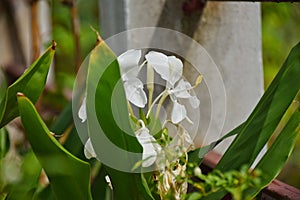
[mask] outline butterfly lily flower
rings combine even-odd
[[[182,61],[174,56],[167,56],[164,54],[159,52],[151,51],[145,57],[149,65],[151,65],[156,72],[160,75],[162,79],[166,80],[166,88],[165,90],[159,98],[165,94],[169,95],[174,104],[173,103],[173,108],[171,114],[171,121],[175,124],[179,124],[182,120],[186,119],[191,122],[187,115],[187,112],[185,106],[179,103],[178,99],[182,98],[183,99],[189,99],[190,104],[193,108],[197,108],[200,102],[197,97],[190,94],[190,90],[193,88],[190,83],[182,79],[183,65]]]

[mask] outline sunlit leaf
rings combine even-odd
[[[216,168],[225,171],[232,169],[237,169],[246,164],[250,165],[252,164],[263,147],[267,142],[273,133],[278,124],[298,92],[300,88],[300,43],[294,47],[282,67],[254,110],[244,124],[240,132],[225,153]]]
[[[293,115],[289,121],[271,146],[266,153],[262,158],[255,168],[263,172],[260,187],[255,189],[251,188],[247,191],[250,195],[254,196],[262,189],[272,182],[277,176],[280,172],[282,168],[283,168],[295,145],[296,140],[297,136],[300,132],[300,108],[293,114]]]
[[[31,101],[35,103],[38,99],[41,93],[44,88],[46,81],[48,72],[54,55],[55,49],[55,42],[53,42],[52,46],[47,49],[44,54],[35,61],[23,74],[20,78],[16,80],[13,84],[9,86],[6,92],[5,99],[1,102],[0,109],[0,127],[2,127],[10,121],[19,115],[19,111],[18,110],[16,94],[20,92],[24,93]]]

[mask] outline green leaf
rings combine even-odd
[[[51,125],[50,130],[56,134],[56,135],[60,135],[64,133],[69,126],[73,123],[72,106],[72,102],[69,102],[64,108],[53,124]]]
[[[251,165],[252,164],[263,147],[267,142],[277,126],[286,111],[296,95],[300,88],[300,43],[293,48],[284,64],[271,84],[248,119],[247,119],[238,135],[227,150],[218,164],[216,168],[225,171],[232,169],[238,169],[245,164]]]
[[[67,129],[73,124],[72,107],[72,102],[69,102],[62,111],[51,126],[50,128],[51,132],[55,133],[55,135],[61,135],[66,132]],[[86,160],[83,153],[83,145],[76,131],[75,127],[74,126],[67,137],[66,141],[63,145],[63,147],[73,155],[80,159]],[[55,196],[49,184],[48,186],[44,188],[40,188],[36,193],[34,197],[37,200],[50,200],[55,199]]]
[[[204,156],[210,151],[213,149],[225,139],[235,135],[237,135],[240,133],[241,129],[243,126],[243,124],[240,125],[225,135],[221,138],[217,140],[206,146],[199,148],[196,149],[192,151],[188,152],[188,155],[189,163],[194,163],[198,165],[200,165],[203,160]]]
[[[198,200],[202,198],[202,194],[197,192],[192,193],[190,196],[189,196],[187,200]]]
[[[206,196],[204,196],[200,199],[203,200],[213,200],[222,199],[228,192],[224,189],[223,188],[215,192],[213,192],[211,193]]]
[[[66,141],[63,146],[64,146],[64,148],[68,150],[70,153],[78,158],[83,160],[87,160],[84,154],[84,145],[81,140],[79,136],[75,127],[73,127],[70,132]]]
[[[50,184],[48,185],[44,188],[39,188],[41,189],[37,190],[33,197],[33,200],[57,200],[54,194],[52,188],[51,190],[51,186]]]
[[[5,128],[1,128],[0,131],[0,161],[4,158],[9,149],[10,144],[9,139],[8,133],[6,129]]]
[[[130,125],[126,98],[125,93],[120,75],[119,65],[116,57],[109,47],[104,42],[100,42],[91,53],[89,59],[89,65],[87,79],[87,98],[86,96],[87,114],[88,118],[87,123],[89,132],[95,151],[100,152],[108,159],[114,159],[115,163],[122,165],[122,163],[128,163],[133,167],[136,162],[143,160],[141,155],[134,160],[129,158],[128,152],[141,153],[142,151],[141,145],[138,142]],[[114,189],[114,199],[152,199],[145,189],[142,183],[141,177],[139,173],[130,173],[117,170],[105,165],[105,168],[111,179]],[[107,145],[112,145],[121,150],[117,152],[115,151],[111,155],[111,148]],[[104,164],[106,163],[99,157],[100,161]],[[94,128],[100,125],[101,128]],[[96,140],[98,145],[94,145]]]
[[[93,181],[92,188],[91,188],[93,199],[105,199],[106,193],[106,191],[108,187],[108,185],[105,180],[105,175],[107,175],[106,171],[105,171],[104,167],[101,166],[100,169],[97,174]]]
[[[293,114],[291,118],[266,153],[262,158],[255,168],[262,171],[262,179],[259,188],[251,188],[247,191],[249,195],[255,196],[259,191],[265,187],[274,180],[284,166],[294,147],[296,141],[297,135],[300,131],[300,108]]]
[[[34,152],[46,173],[50,181],[51,187],[58,200],[72,199],[76,200],[91,199],[90,186],[90,168],[89,164],[78,159],[64,149],[59,143],[50,133],[50,132],[38,114],[33,105],[28,98],[21,94],[18,94],[18,102],[22,123],[25,129],[26,135],[31,145]]]
[[[38,99],[45,85],[49,68],[53,58],[55,50],[55,42],[53,42],[53,45],[47,49],[45,53],[32,64],[23,74],[18,80],[8,87],[7,92],[6,90],[5,100],[2,101],[0,107],[0,128],[2,127],[20,114],[18,110],[16,94],[19,92],[21,92],[27,96],[31,101],[35,103]]]
[[[38,183],[41,172],[41,168],[42,169],[40,164],[35,156],[31,150],[26,156],[22,163],[21,170],[22,177],[20,181],[17,182],[12,185],[9,193],[6,198],[8,200],[21,200],[19,199],[26,200],[32,200],[34,194],[38,186]]]

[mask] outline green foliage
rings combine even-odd
[[[248,188],[248,192],[251,196],[255,196],[259,191],[265,187],[278,175],[285,164],[287,160],[291,153],[296,141],[297,135],[300,131],[300,105],[297,109],[287,124],[281,132],[267,152],[260,161],[255,168],[263,171],[264,173],[262,177],[262,181],[256,189],[252,189]]]
[[[86,99],[87,111],[87,117],[91,113],[95,105],[96,115],[97,119],[89,118],[87,122],[89,134],[92,139],[96,138],[97,144],[95,147],[96,152],[107,152],[105,141],[102,136],[106,135],[108,139],[117,146],[125,150],[113,157],[118,158],[118,163],[132,163],[132,166],[141,159],[133,161],[129,159],[128,152],[142,152],[141,147],[134,135],[133,131],[130,124],[128,113],[127,103],[123,86],[119,81],[121,79],[120,74],[119,67],[116,56],[104,42],[100,42],[91,53],[89,57],[89,63],[87,79],[87,94],[95,94],[95,96],[91,95],[87,95]],[[142,183],[141,174],[137,173],[128,173],[119,171],[106,166],[104,166],[111,179],[114,184],[114,199],[152,199],[149,193],[148,194]],[[95,123],[101,125],[101,130],[95,131]],[[115,120],[118,119],[124,129],[122,130]],[[128,131],[126,134],[124,130]]]
[[[300,89],[300,82],[299,78],[300,70],[300,43],[294,47],[281,69],[265,93],[252,113],[246,121],[241,131],[230,146],[218,164],[216,168],[225,171],[231,169],[236,169],[245,164],[251,165],[260,151],[270,138],[278,124]],[[285,148],[291,148],[289,146]]]
[[[37,101],[44,88],[46,81],[47,76],[53,57],[55,50],[55,42],[53,45],[47,49],[45,53],[30,66],[24,73],[20,78],[7,88],[6,93],[4,99],[1,103],[0,108],[0,127],[2,127],[10,121],[19,115],[16,96],[17,92],[21,92],[28,96],[29,99],[33,102]]]
[[[0,77],[0,143],[0,172],[7,155],[9,139],[4,126],[13,119],[20,114],[27,138],[33,151],[26,151],[19,170],[22,174],[17,181],[8,183],[0,176],[0,199],[16,200],[21,199],[51,200],[56,199],[123,199],[160,199],[154,190],[157,185],[152,173],[142,173],[140,166],[135,169],[135,173],[122,172],[91,159],[89,164],[77,158],[85,159],[83,153],[83,145],[74,126],[71,101],[49,129],[64,140],[62,145],[55,139],[35,109],[32,103],[36,102],[42,92],[54,53],[53,45],[13,84],[6,89],[4,77]],[[195,182],[183,176],[183,181],[190,182],[198,191],[186,196],[187,200],[200,199],[220,199],[229,192],[236,199],[245,199],[253,197],[276,177],[285,163],[294,145],[299,130],[300,112],[298,107],[286,121],[272,145],[253,171],[249,171],[249,167],[244,167],[238,171],[244,164],[250,166],[262,148],[269,140],[300,88],[300,43],[292,51],[287,60],[253,112],[245,122],[219,140],[207,146],[189,153],[188,157],[190,163],[201,164],[203,156],[226,138],[233,135],[238,135],[215,170],[207,175],[202,174],[198,175],[199,181]],[[95,132],[93,122],[100,124],[102,133],[117,146],[125,151],[117,155],[120,162],[129,162],[133,165],[142,159],[130,160],[127,152],[141,153],[142,149],[134,134],[128,114],[127,102],[124,90],[120,80],[119,65],[115,55],[104,42],[99,42],[88,57],[87,93],[95,92],[95,96],[87,95],[87,112],[91,113],[96,108],[96,115],[94,119],[89,119],[87,125],[89,136],[99,142],[96,147],[97,152],[106,152],[104,141],[99,138],[99,131]],[[56,10],[53,21],[54,27],[53,34],[62,46],[57,52],[56,65],[59,90],[64,83],[71,87],[74,77],[74,44],[70,19],[71,15],[69,7],[56,0],[52,3]],[[86,54],[94,43],[89,39],[92,33],[88,25],[93,20],[93,27],[98,23],[89,12],[88,23],[81,21],[82,28],[80,33],[89,32],[81,37],[82,55]],[[264,51],[271,49],[284,49],[287,45],[274,42],[283,35],[280,29],[284,24],[278,22],[278,32],[274,31],[268,26],[263,27],[264,32],[275,38],[269,40],[269,46],[264,45]],[[140,117],[152,132],[158,132],[156,138],[164,135],[166,130],[160,131],[162,124],[151,115],[147,120],[141,109]],[[42,167],[49,178],[50,184],[44,188],[39,183]],[[96,1],[90,4],[81,1],[80,5],[94,13],[96,9]],[[113,182],[113,191],[110,190],[104,178],[108,174]],[[281,21],[278,17],[264,14],[264,20],[274,21]],[[80,18],[88,13],[79,10]],[[288,13],[288,17],[298,15],[298,13]],[[277,56],[272,55],[267,61],[274,60]],[[122,131],[116,121],[122,122]],[[20,95],[16,98],[18,91],[26,96]],[[259,170],[262,174],[258,176]]]
[[[300,4],[295,2],[293,3],[286,3],[282,2],[278,4],[276,3],[262,3],[262,37],[263,57],[264,75],[265,87],[267,87],[275,76],[279,69],[280,65],[284,60],[287,55],[289,50],[300,40],[300,28],[299,24],[300,18]],[[300,188],[300,137],[298,137],[295,148],[288,161],[281,173],[277,178],[282,181],[298,188]]]
[[[36,190],[37,190],[39,178],[41,173],[41,166],[32,151],[30,151],[26,156],[22,163],[21,169],[22,175],[21,180],[20,180],[13,184],[8,186],[8,190],[10,191],[6,198],[8,200],[21,200],[19,199],[26,200],[32,200]]]
[[[223,173],[219,170],[215,170],[210,173],[206,175],[201,173],[195,176],[200,180],[194,181],[190,181],[191,185],[193,186],[196,191],[194,195],[189,196],[188,199],[206,199],[206,196],[213,194],[217,194],[221,193],[225,194],[229,192],[234,200],[241,200],[252,199],[252,196],[246,193],[247,189],[251,188],[258,189],[261,181],[261,172],[257,170],[249,171],[247,166],[243,166],[239,171],[235,170],[230,170]],[[217,200],[218,198],[213,197]]]
[[[250,116],[245,122],[219,140],[205,147],[190,153],[191,161],[196,162],[201,161],[204,155],[216,145],[224,139],[232,135],[237,134],[235,139],[227,150],[215,169],[225,172],[233,169],[237,169],[244,165],[251,165],[260,151],[270,138],[279,124],[286,111],[292,103],[300,89],[300,43],[294,47],[281,69],[271,84]],[[300,119],[296,111],[294,115],[288,121],[285,128],[281,132],[278,137],[257,166],[256,169],[263,171],[263,180],[257,189],[248,190],[249,195],[255,195],[276,177],[284,165],[294,146],[299,128]],[[216,199],[221,198],[226,194],[226,190],[221,190],[218,192],[212,193],[204,198],[206,199]],[[296,101],[297,106],[296,110],[300,108]]]
[[[33,150],[46,173],[50,181],[52,189],[58,200],[69,199],[91,199],[90,186],[90,168],[89,164],[78,159],[64,149],[52,135],[38,114],[33,105],[28,98],[20,94],[18,96],[18,102],[22,123],[25,129],[27,138],[29,140]]]
[[[73,86],[73,83],[75,75],[75,43],[74,34],[72,26],[72,15],[71,6],[61,2],[67,2],[69,1],[53,0],[51,5],[52,15],[52,34],[54,39],[60,45],[56,52],[55,67],[55,73],[57,86],[59,90],[67,89],[71,90]],[[80,28],[79,33],[79,40],[81,59],[85,57],[91,50],[94,47],[95,41],[90,39],[94,37],[94,33],[91,31],[90,26],[97,28],[99,27],[98,8],[98,0],[90,0],[88,1],[77,1],[75,5],[78,12],[78,23]]]

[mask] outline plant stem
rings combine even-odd
[[[38,0],[32,0],[31,2],[30,0],[31,18],[31,31],[32,41],[32,62],[36,60],[39,57],[40,53],[40,33],[38,19],[39,19],[38,12]]]

